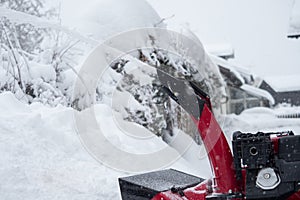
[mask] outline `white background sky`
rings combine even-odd
[[[213,43],[230,43],[234,48],[237,62],[248,67],[253,72],[261,76],[276,76],[298,74],[300,79],[300,39],[296,40],[287,39],[286,35],[288,30],[289,19],[293,4],[293,0],[250,0],[246,1],[230,0],[223,1],[217,0],[186,0],[182,1],[176,0],[147,0],[155,9],[161,17],[167,17],[176,14],[173,18],[167,21],[172,25],[188,23],[190,27],[200,39],[204,43],[210,44]]]
[[[167,21],[171,27],[186,24],[188,24],[190,28],[200,39],[205,44],[231,43],[235,51],[236,62],[250,69],[254,73],[263,77],[270,76],[295,75],[300,74],[300,40],[290,39],[286,37],[288,29],[290,15],[294,0],[249,0],[245,1],[231,0],[147,0],[155,9],[161,17],[168,17],[174,14],[175,16]],[[74,15],[87,6],[88,2],[95,2],[96,0],[62,0],[65,11],[63,14],[72,19]],[[114,9],[112,6],[110,14],[114,15]],[[107,0],[98,0],[103,2]]]

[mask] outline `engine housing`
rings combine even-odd
[[[234,161],[237,179],[243,182],[245,194],[244,194],[247,199],[284,199],[300,189],[300,135],[294,135],[293,132],[267,133],[259,132],[255,134],[236,132],[233,135],[233,142],[232,140],[233,147]]]

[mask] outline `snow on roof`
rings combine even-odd
[[[280,76],[275,76],[265,77],[265,81],[276,91],[278,92],[295,91],[300,91],[300,74],[296,74],[292,75]]]
[[[294,3],[290,18],[289,28],[288,35],[300,35],[300,0],[295,0]]]
[[[231,65],[233,66],[238,73],[240,73],[240,74],[246,81],[248,83],[253,81],[252,79],[258,78],[257,77],[256,75],[252,73],[250,69],[244,66],[237,62],[233,59],[231,60],[230,61]]]
[[[234,50],[232,46],[230,45],[232,44],[224,43],[222,44],[208,44],[204,45],[206,52],[208,52],[213,55],[222,57],[223,56],[230,57],[234,57]]]
[[[245,83],[245,81],[238,71],[235,68],[235,66],[231,65],[229,62],[224,59],[219,57],[212,54],[208,54],[212,61],[217,65],[219,65],[225,68],[226,68],[232,72],[236,77],[237,78],[242,82],[240,83]]]
[[[275,100],[274,99],[270,93],[266,91],[255,87],[247,84],[243,84],[240,88],[252,95],[259,97],[263,97],[269,100],[270,104],[273,105],[275,104]]]

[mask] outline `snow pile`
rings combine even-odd
[[[27,105],[17,100],[11,92],[5,92],[0,95],[0,154],[2,155],[0,159],[0,174],[1,178],[0,193],[2,199],[12,199],[16,200],[20,199],[52,199],[119,199],[118,177],[131,175],[124,172],[118,172],[97,162],[85,151],[75,130],[76,128],[73,118],[74,111],[73,109],[60,106],[53,108],[47,107],[39,103],[35,103]],[[104,123],[108,139],[125,150],[133,152],[141,152],[146,153],[160,148],[166,145],[158,138],[152,138],[150,142],[146,144],[140,141],[129,140],[126,136],[122,136],[111,115],[108,107],[104,105],[95,106],[96,118]],[[205,170],[200,170],[199,163],[193,167],[183,159],[180,159],[170,167],[187,172],[206,177],[210,176],[208,163],[206,163]],[[140,131],[148,131],[141,127],[140,127]],[[194,163],[197,163],[196,159],[192,158]],[[187,158],[192,159],[188,155]]]
[[[154,9],[148,4],[146,0],[108,0],[110,1],[105,0],[95,1],[79,1],[74,4],[74,1],[67,2],[62,2],[62,24],[72,29],[74,29],[82,34],[90,37],[98,41],[102,41],[117,34],[134,29],[141,28],[158,26],[159,27],[163,27],[164,25],[160,23],[161,19]]]
[[[123,172],[118,172],[95,161],[84,149],[76,132],[73,117],[75,110],[60,106],[51,108],[38,103],[27,105],[17,100],[11,92],[0,93],[0,154],[0,175],[2,179],[0,187],[0,194],[3,199],[42,199],[120,199],[117,177],[131,175]],[[240,116],[234,115],[225,116],[221,124],[229,140],[233,131],[239,130],[245,132],[268,131],[280,131],[293,130],[296,134],[300,132],[300,119],[278,119],[275,113],[287,113],[298,108],[290,108],[282,107],[274,110],[266,108],[255,108],[244,111]],[[151,138],[146,145],[140,140],[136,141],[122,133],[116,124],[109,107],[102,105],[96,105],[95,110],[97,120],[102,122],[106,131],[106,137],[115,145],[126,151],[134,153],[148,153],[166,146],[159,138]],[[205,159],[201,158],[199,163],[198,153],[199,149],[192,145],[179,160],[170,167],[204,177],[210,177],[209,167]],[[180,150],[188,141],[187,135],[179,133],[179,140],[171,144],[173,148]],[[126,127],[136,125],[129,122],[124,122]],[[148,132],[142,126],[138,130]]]
[[[278,116],[283,115],[288,115],[299,111],[299,107],[285,107],[281,106],[274,109],[259,107],[248,109],[244,111],[239,115],[232,114],[225,116],[222,121],[221,125],[225,133],[229,136],[234,132],[237,131],[255,133],[259,131],[269,132],[292,131],[296,134],[300,135],[300,118],[278,118]]]

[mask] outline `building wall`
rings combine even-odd
[[[300,91],[290,91],[286,92],[278,92],[274,98],[275,98],[276,104],[281,103],[288,103],[295,106],[300,106]]]
[[[249,108],[258,107],[270,107],[268,100],[261,97],[262,98],[254,96],[253,96],[242,90],[238,88],[232,87],[229,86],[227,89],[228,97],[227,108],[227,112],[228,114],[232,113],[239,114],[244,110]]]
[[[284,103],[288,103],[292,105],[299,106],[300,106],[300,90],[296,91],[290,91],[280,92],[276,92],[267,82],[263,81],[259,87],[261,89],[263,89],[267,91],[272,95],[275,100],[275,104]]]

